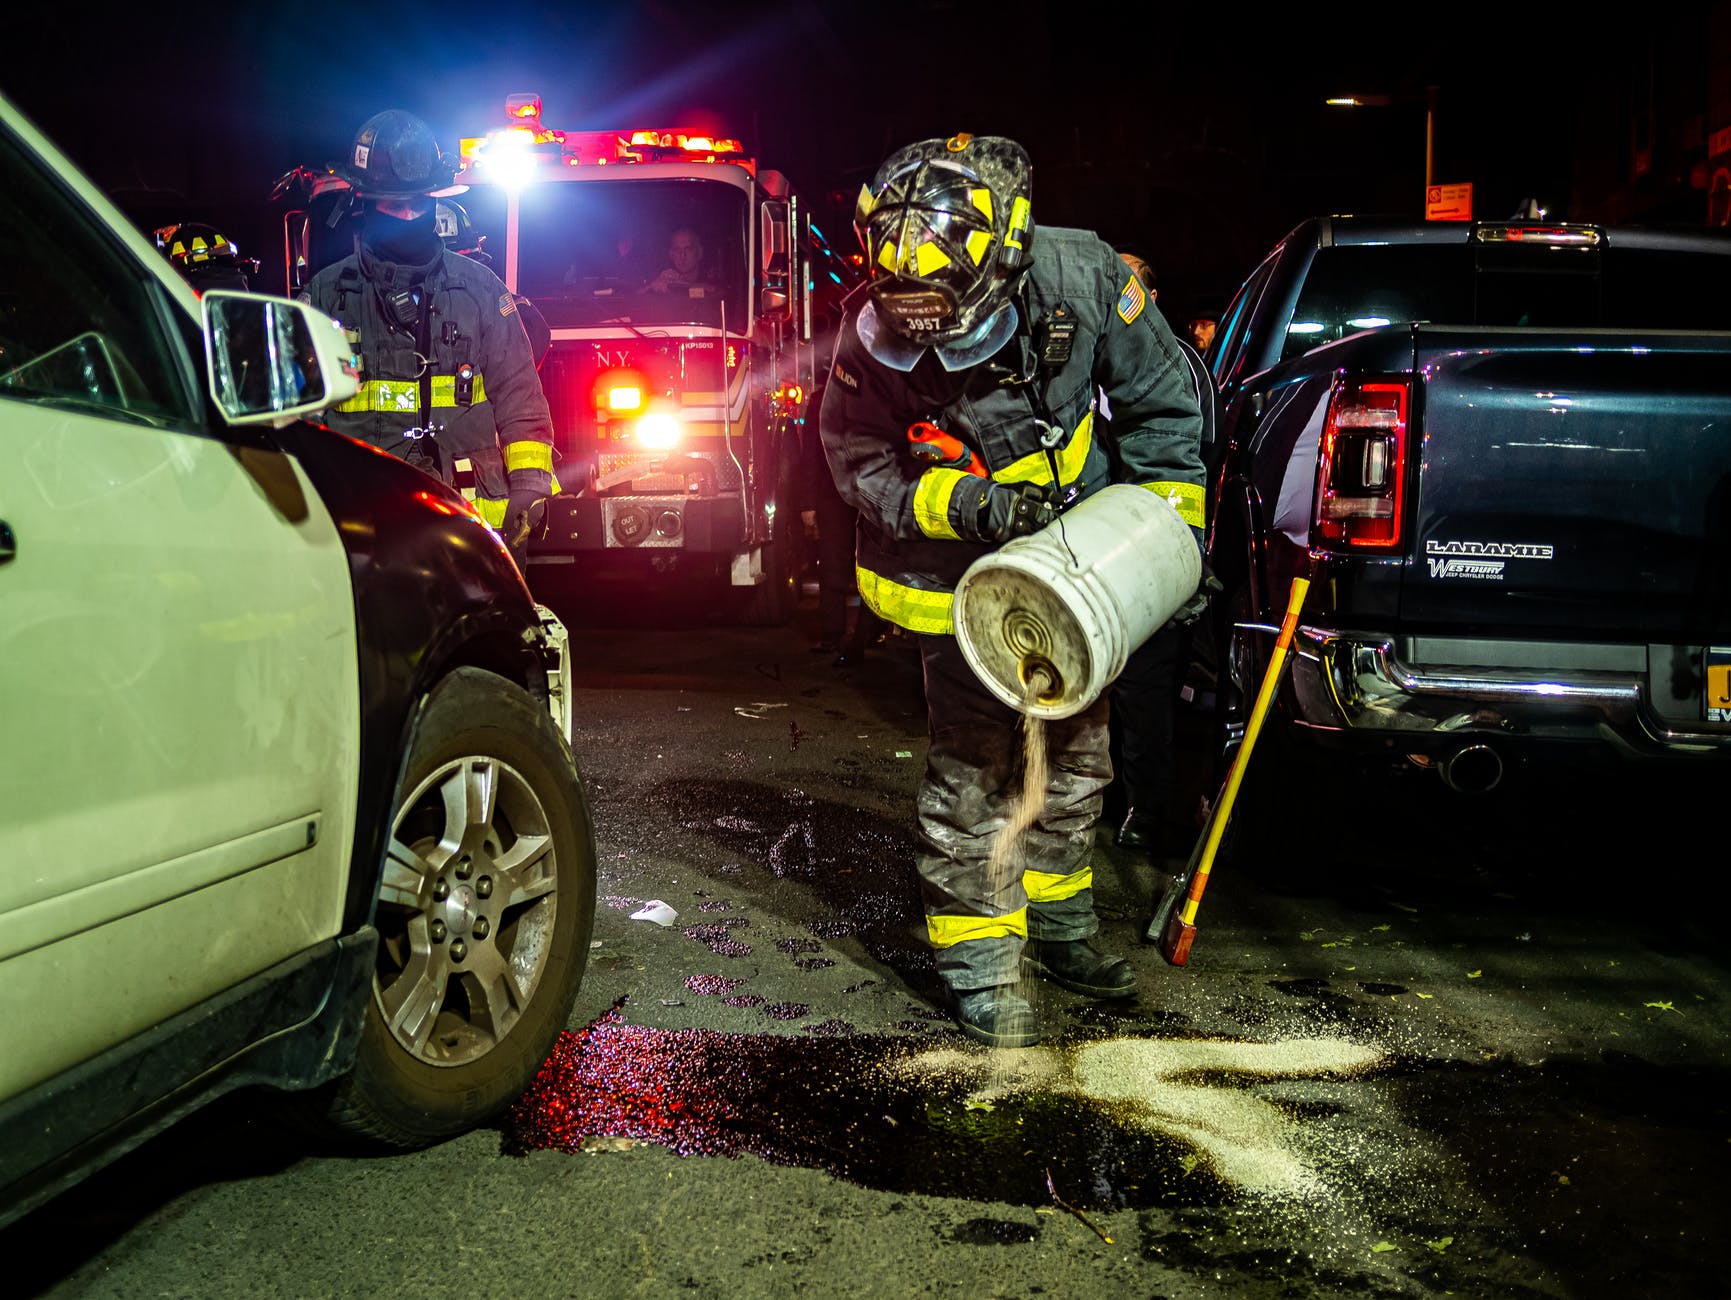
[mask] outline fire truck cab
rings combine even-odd
[[[794,613],[803,532],[801,456],[814,454],[816,431],[800,429],[816,374],[812,311],[819,292],[836,301],[860,272],[829,249],[785,177],[746,156],[739,141],[675,130],[563,132],[542,125],[537,95],[511,96],[504,127],[461,142],[460,202],[508,288],[531,299],[551,327],[552,347],[540,371],[555,423],[555,472],[560,488],[529,551],[530,574],[651,578],[698,572],[729,588],[732,613],[744,623],[784,624]]]

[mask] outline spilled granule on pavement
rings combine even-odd
[[[1353,1076],[1385,1062],[1380,1051],[1339,1039],[1313,1038],[1260,1042],[1118,1038],[1071,1048],[1042,1047],[986,1052],[945,1047],[886,1064],[884,1070],[917,1080],[976,1081],[967,1101],[978,1104],[1033,1090],[1082,1096],[1111,1107],[1122,1123],[1189,1141],[1222,1179],[1247,1192],[1304,1198],[1323,1192],[1320,1177],[1301,1152],[1301,1125],[1279,1106],[1242,1087],[1246,1081]]]

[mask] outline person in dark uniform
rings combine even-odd
[[[480,263],[443,247],[436,222],[434,194],[450,185],[456,172],[421,119],[400,110],[386,110],[362,124],[345,162],[334,167],[363,206],[356,251],[317,273],[298,296],[342,322],[361,365],[361,391],[323,417],[331,427],[395,454],[461,488],[522,566],[529,537],[555,488],[552,470],[552,421],[516,300],[497,276]]]
[[[1115,791],[1123,803],[1116,844],[1158,861],[1177,845],[1172,831],[1181,836],[1187,829],[1178,806],[1179,788],[1175,742],[1175,724],[1195,623],[1172,619],[1132,652],[1110,689]],[[1212,393],[1200,357],[1182,340],[1174,339],[1189,365],[1204,426],[1201,440],[1205,448],[1211,433]],[[1119,257],[1146,289],[1150,305],[1157,304],[1158,292],[1151,262],[1139,250],[1119,248]],[[1111,419],[1109,404],[1103,413]]]
[[[1110,774],[1105,697],[1070,717],[1045,723],[1049,773],[1039,810],[1019,841],[1014,868],[995,864],[992,852],[1021,792],[1021,714],[999,702],[971,669],[953,636],[953,588],[972,561],[1014,537],[1043,528],[1062,509],[1115,481],[1141,485],[1174,505],[1201,545],[1204,478],[1198,447],[1201,420],[1187,367],[1165,322],[1112,249],[1092,232],[1033,225],[1029,156],[1008,138],[961,135],[912,144],[887,158],[860,196],[855,217],[872,277],[841,326],[820,416],[820,435],[839,491],[860,513],[856,566],[863,600],[878,615],[916,634],[924,671],[930,747],[918,802],[918,865],[930,941],[951,1012],[966,1035],[993,1046],[1022,1047],[1038,1041],[1037,1017],[1015,988],[1025,956],[1032,972],[1090,997],[1132,996],[1134,969],[1097,946],[1091,875],[1095,831]],[[1097,393],[1112,402],[1111,429],[1095,424]]]
[[[697,232],[689,227],[681,227],[671,233],[667,250],[667,265],[644,286],[644,291],[651,293],[688,293],[692,287],[713,284],[715,279],[713,267],[706,264],[703,244]]]

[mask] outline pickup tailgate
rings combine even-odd
[[[1444,635],[1471,635],[1494,627],[1502,635],[1658,643],[1731,641],[1731,333],[1419,328],[1414,331],[1422,453],[1414,505],[1414,540],[1401,599],[1403,623]]]

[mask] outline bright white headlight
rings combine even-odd
[[[676,416],[664,413],[653,413],[643,416],[636,424],[636,440],[640,446],[649,450],[669,450],[678,444],[681,434],[681,425]]]

